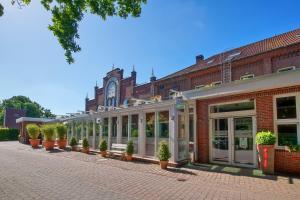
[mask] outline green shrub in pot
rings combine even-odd
[[[261,131],[256,134],[256,144],[261,145],[274,145],[276,142],[276,137],[272,132],[268,131]]]

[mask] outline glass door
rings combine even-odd
[[[228,122],[228,118],[221,118],[219,119],[213,119],[212,122],[212,161],[225,162],[229,162],[229,135]]]
[[[234,126],[233,134],[234,138],[234,159],[234,163],[239,164],[253,165],[254,163],[253,135],[253,126],[252,117],[242,117],[238,118],[234,118],[233,120]]]
[[[244,117],[237,117],[221,118],[211,119],[212,134],[211,135],[211,161],[225,163],[234,165],[255,166],[255,156],[254,139],[254,122],[255,118],[250,116],[246,116]]]

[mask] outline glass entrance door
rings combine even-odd
[[[212,127],[211,136],[211,161],[214,162],[224,163],[236,165],[242,165],[251,166],[255,165],[254,156],[255,153],[254,148],[254,137],[253,135],[254,131],[253,120],[254,118],[250,116],[246,116],[244,117],[227,117],[221,118],[211,119],[211,129]]]
[[[224,162],[228,162],[229,160],[229,149],[228,130],[228,119],[226,118],[222,118],[218,119],[213,119],[212,122],[213,129],[212,132],[212,160],[215,161]]]
[[[253,136],[253,126],[252,117],[242,117],[240,118],[235,118],[233,119],[234,127],[234,134],[233,132],[234,138],[234,162],[238,164],[254,165],[254,161]]]

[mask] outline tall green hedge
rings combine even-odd
[[[1,128],[0,129],[0,141],[13,141],[18,140],[19,130],[17,129]]]

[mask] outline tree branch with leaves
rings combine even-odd
[[[49,30],[53,33],[62,47],[65,51],[65,55],[66,59],[69,64],[74,63],[73,53],[79,52],[82,48],[76,42],[80,37],[78,33],[78,29],[79,23],[83,18],[85,14],[94,14],[100,16],[102,20],[106,20],[107,17],[118,16],[125,19],[129,16],[135,17],[139,17],[142,9],[142,5],[147,3],[147,0],[40,0],[43,7],[52,14],[52,24],[48,25]],[[11,0],[12,5],[16,4],[20,7],[22,7],[30,4],[32,0]],[[4,15],[3,14],[4,9],[0,2],[0,16]]]

